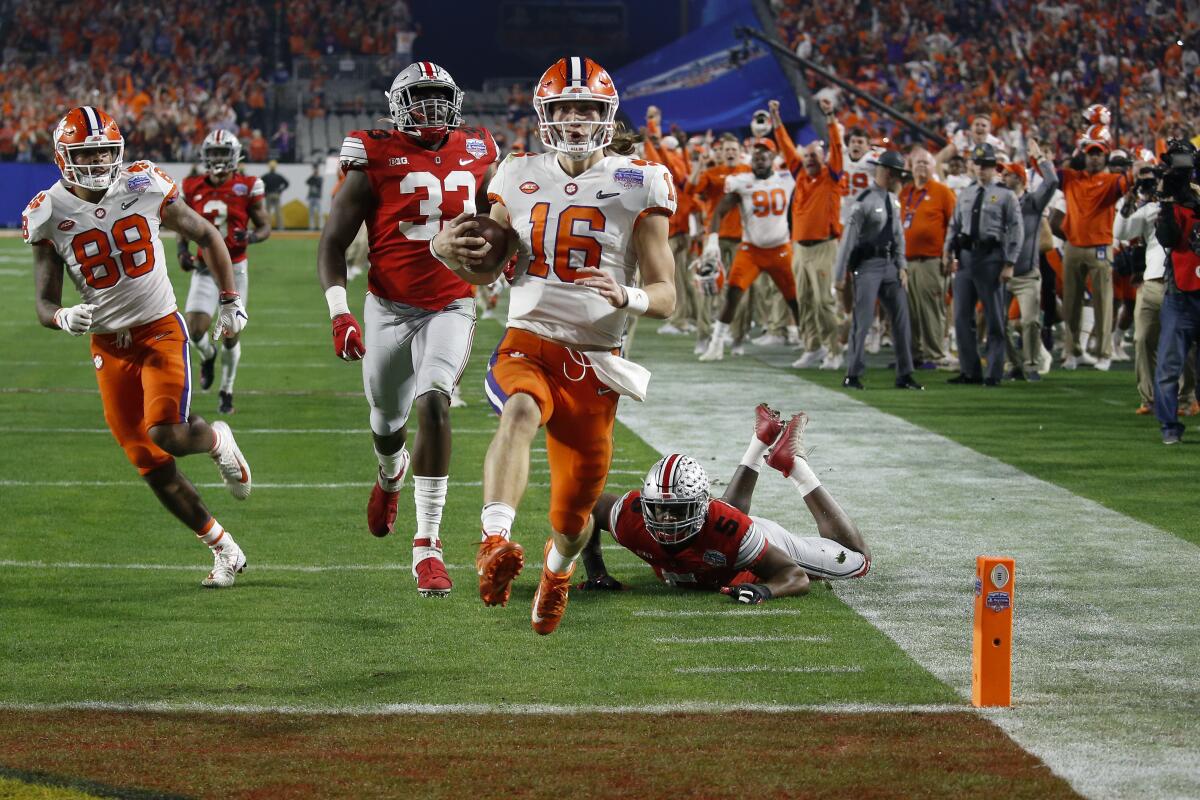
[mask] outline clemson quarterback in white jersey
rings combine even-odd
[[[536,88],[533,101],[546,154],[507,158],[490,184],[491,218],[515,231],[505,257],[517,252],[507,329],[490,362],[484,390],[501,420],[485,461],[481,543],[476,561],[481,597],[486,605],[506,605],[512,582],[523,567],[523,548],[510,539],[514,518],[527,481],[530,443],[541,425],[546,427],[547,456],[552,477],[549,520],[552,530],[531,615],[532,628],[543,636],[555,630],[564,613],[575,560],[591,533],[590,513],[604,486],[612,454],[612,435],[618,395],[644,398],[650,372],[620,357],[621,342],[630,314],[666,318],[675,306],[674,263],[667,239],[668,219],[676,207],[675,187],[665,166],[630,157],[633,142],[616,130],[618,94],[608,73],[590,58],[572,57],[559,60],[544,73]],[[476,224],[463,214],[431,241],[431,252],[464,279],[476,284],[491,283],[502,268],[477,270],[491,246],[470,232]],[[643,288],[636,288],[635,274],[640,267]]]
[[[163,226],[199,243],[220,287],[217,334],[235,338],[248,320],[235,286],[231,260],[222,237],[210,223],[179,200],[179,192],[171,178],[148,160],[123,165],[124,140],[114,119],[98,108],[84,106],[71,109],[60,121],[54,135],[55,159],[62,178],[31,201],[22,215],[22,235],[34,252],[37,315],[43,326],[77,336],[91,333],[91,354],[107,424],[129,459],[166,509],[192,529],[213,554],[214,566],[202,583],[208,587],[230,587],[247,562],[241,549],[208,511],[192,483],[176,468],[175,457],[206,452],[214,459],[227,487],[236,498],[245,499],[251,490],[250,470],[225,422],[210,424],[192,413],[188,331],[176,305],[159,234]],[[78,306],[62,307],[63,275],[67,273],[83,300]]]

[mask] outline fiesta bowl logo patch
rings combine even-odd
[[[235,183],[233,187],[233,193],[238,196],[243,196],[247,194],[249,190],[245,184]]]
[[[145,174],[136,174],[127,179],[127,189],[131,192],[142,194],[148,189],[152,181],[150,176]]]
[[[75,225],[75,221],[70,219],[66,219],[59,223],[57,227],[61,231],[68,231],[72,229]]]
[[[1010,608],[1011,602],[1009,593],[1001,591],[995,591],[993,592],[988,592],[985,599],[985,603],[986,607],[997,612]]]
[[[713,550],[706,550],[702,556],[702,560],[706,563],[712,566],[725,566],[727,563],[727,559],[724,554],[719,551]]]
[[[524,193],[529,194],[535,193],[540,189],[539,185],[532,181],[527,181],[520,185],[519,189]]]
[[[486,155],[487,151],[486,143],[482,139],[468,138],[465,143],[465,149],[477,159],[482,158]]]
[[[100,370],[103,365],[103,360],[100,354],[95,354],[93,357],[93,362],[96,370]]]
[[[616,182],[627,189],[643,185],[644,179],[644,175],[642,169],[626,168],[614,170],[613,177]]]

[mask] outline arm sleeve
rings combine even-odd
[[[673,215],[677,207],[677,198],[674,183],[668,169],[661,165],[655,165],[647,170],[648,183],[645,204],[645,208],[639,216],[649,213],[662,213],[668,216]]]
[[[257,177],[254,180],[250,193],[251,200],[255,200],[265,196],[265,186],[261,178]]]
[[[739,544],[737,555],[733,568],[740,571],[746,569],[760,558],[767,545],[767,540],[759,525],[751,523]]]
[[[619,542],[618,526],[618,522],[621,512],[625,505],[629,497],[629,491],[611,506],[609,516],[608,524],[609,530],[613,537]]]
[[[838,248],[834,273],[835,283],[843,280],[849,260],[850,254],[857,245],[857,241],[862,223],[862,203],[856,203],[853,207]]]
[[[52,202],[50,198],[45,192],[41,192],[30,202],[22,213],[22,237],[26,244],[32,245],[47,241],[50,237],[46,234],[44,227],[52,215]]]
[[[789,171],[793,173],[797,172],[802,166],[802,161],[799,156],[793,142],[784,125],[775,126],[774,133],[775,140],[779,148]]]
[[[1044,179],[1033,194],[1034,203],[1039,213],[1043,212],[1052,199],[1056,190],[1059,186],[1059,175],[1054,169],[1049,159],[1044,159],[1040,164],[1040,169]]]
[[[844,166],[844,162],[842,138],[842,125],[835,121],[831,121],[829,128],[830,143],[828,157],[828,166],[834,179],[840,181]]]
[[[1024,224],[1019,205],[1014,192],[1008,192],[1005,203],[1006,213],[1010,222],[1005,234],[1005,263],[1015,264],[1019,257],[1024,234]]]
[[[339,159],[344,170],[366,170],[368,163],[368,157],[361,131],[354,131],[344,139],[341,149]]]

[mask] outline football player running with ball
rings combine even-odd
[[[533,101],[546,154],[508,157],[489,186],[492,218],[515,231],[519,240],[508,247],[518,254],[511,293],[508,326],[490,362],[485,381],[486,396],[501,418],[484,463],[482,539],[476,560],[481,598],[486,605],[505,605],[524,562],[523,548],[511,539],[516,510],[527,484],[530,445],[539,427],[544,426],[551,479],[549,520],[553,535],[544,547],[544,563],[531,614],[532,628],[543,636],[555,630],[564,614],[575,560],[591,532],[590,513],[606,481],[612,453],[612,434],[619,394],[644,399],[650,372],[620,357],[622,337],[631,316],[668,317],[675,306],[674,262],[668,243],[668,218],[676,207],[675,187],[666,167],[620,154],[632,151],[632,140],[616,130],[617,91],[605,69],[586,57],[569,57],[552,64],[537,84]],[[502,269],[481,267],[492,246],[471,232],[474,223],[462,218],[447,226],[432,242],[432,251],[458,274],[477,284],[491,283]],[[635,287],[639,267],[644,288]]]
[[[248,245],[262,242],[270,237],[271,227],[264,203],[265,190],[262,179],[236,173],[241,156],[241,146],[236,137],[224,129],[213,129],[200,146],[206,174],[187,177],[183,183],[183,197],[187,204],[216,227],[223,237],[232,262],[237,290],[245,304],[248,293],[248,263],[246,252]],[[201,254],[197,259],[190,254],[186,237],[178,238],[178,258],[181,268],[192,273],[185,309],[185,318],[192,343],[201,354],[200,388],[206,392],[213,383],[217,350],[208,337],[214,311],[218,306],[219,289]],[[218,411],[223,414],[234,413],[233,388],[241,352],[239,337],[225,338],[221,352],[222,370]]]
[[[743,604],[759,604],[773,598],[806,594],[813,580],[839,580],[864,576],[870,568],[870,551],[853,521],[820,483],[808,464],[802,437],[809,418],[802,411],[784,425],[777,413],[763,404],[756,408],[755,432],[748,449],[721,500],[710,499],[708,477],[698,462],[678,452],[661,458],[648,473],[641,490],[632,491],[619,498],[606,492],[593,510],[597,527],[610,531],[617,542],[650,564],[660,579],[673,586],[720,592]],[[798,489],[815,521],[819,537],[801,537],[772,520],[749,515],[750,501],[763,462],[786,476]],[[583,557],[589,580],[582,587],[588,589],[621,589],[621,584],[608,575],[601,555],[599,537],[593,537]]]
[[[212,551],[215,565],[202,582],[205,587],[229,587],[247,563],[242,550],[208,511],[192,483],[176,468],[175,457],[208,452],[235,499],[245,499],[251,491],[251,473],[226,422],[207,423],[190,412],[191,393],[188,332],[183,317],[178,313],[159,234],[162,226],[200,244],[220,291],[216,335],[235,338],[247,322],[223,238],[209,222],[178,200],[178,190],[167,174],[147,160],[123,165],[124,140],[115,121],[101,109],[87,106],[71,109],[57,126],[53,139],[61,180],[31,200],[22,216],[23,236],[34,252],[37,315],[42,325],[77,337],[91,332],[91,350],[106,421],[115,438],[164,507],[195,532]],[[63,271],[68,274],[83,300],[78,306],[62,307]]]
[[[335,198],[319,244],[318,271],[332,321],[335,354],[347,361],[361,360],[378,470],[366,510],[369,532],[384,537],[394,529],[399,495],[409,466],[407,420],[415,404],[419,430],[412,455],[417,525],[413,540],[413,573],[422,597],[444,597],[453,587],[443,562],[440,525],[446,498],[451,451],[450,398],[469,356],[475,325],[473,287],[446,269],[430,253],[430,242],[448,220],[463,217],[487,206],[481,189],[494,170],[498,154],[493,137],[486,129],[461,127],[463,93],[445,69],[423,60],[400,71],[387,93],[392,130],[352,131],[343,142],[340,159],[347,176]],[[349,309],[346,293],[346,253],[364,221],[368,225],[369,263],[364,329]]]

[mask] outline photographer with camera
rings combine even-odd
[[[1134,311],[1134,361],[1137,387],[1141,402],[1135,413],[1147,416],[1153,412],[1154,396],[1154,378],[1160,329],[1160,314],[1166,289],[1165,282],[1166,253],[1157,238],[1155,230],[1160,211],[1157,195],[1160,178],[1153,164],[1144,164],[1135,176],[1136,183],[1120,202],[1114,225],[1114,238],[1127,243],[1114,262],[1115,272],[1129,275],[1138,288]],[[1192,413],[1194,402],[1195,370],[1186,364],[1179,392],[1178,407]]]
[[[1169,142],[1159,173],[1158,196],[1161,209],[1154,229],[1158,240],[1168,254],[1165,275],[1165,291],[1160,317],[1161,331],[1159,340],[1155,378],[1155,413],[1162,427],[1163,444],[1178,444],[1185,430],[1178,417],[1178,384],[1188,352],[1200,337],[1200,188],[1193,184],[1200,162],[1200,155],[1188,140],[1178,139]]]
[[[979,144],[970,152],[978,171],[978,181],[959,192],[958,201],[951,219],[944,257],[952,265],[954,302],[954,323],[959,352],[960,374],[947,382],[954,384],[980,384],[999,387],[1003,377],[1006,343],[1007,306],[1002,296],[1002,286],[1012,278],[1024,236],[1022,213],[1015,194],[1007,185],[996,181],[997,154],[991,144]],[[978,351],[975,310],[977,302],[982,303],[987,330],[987,376],[983,375]]]

